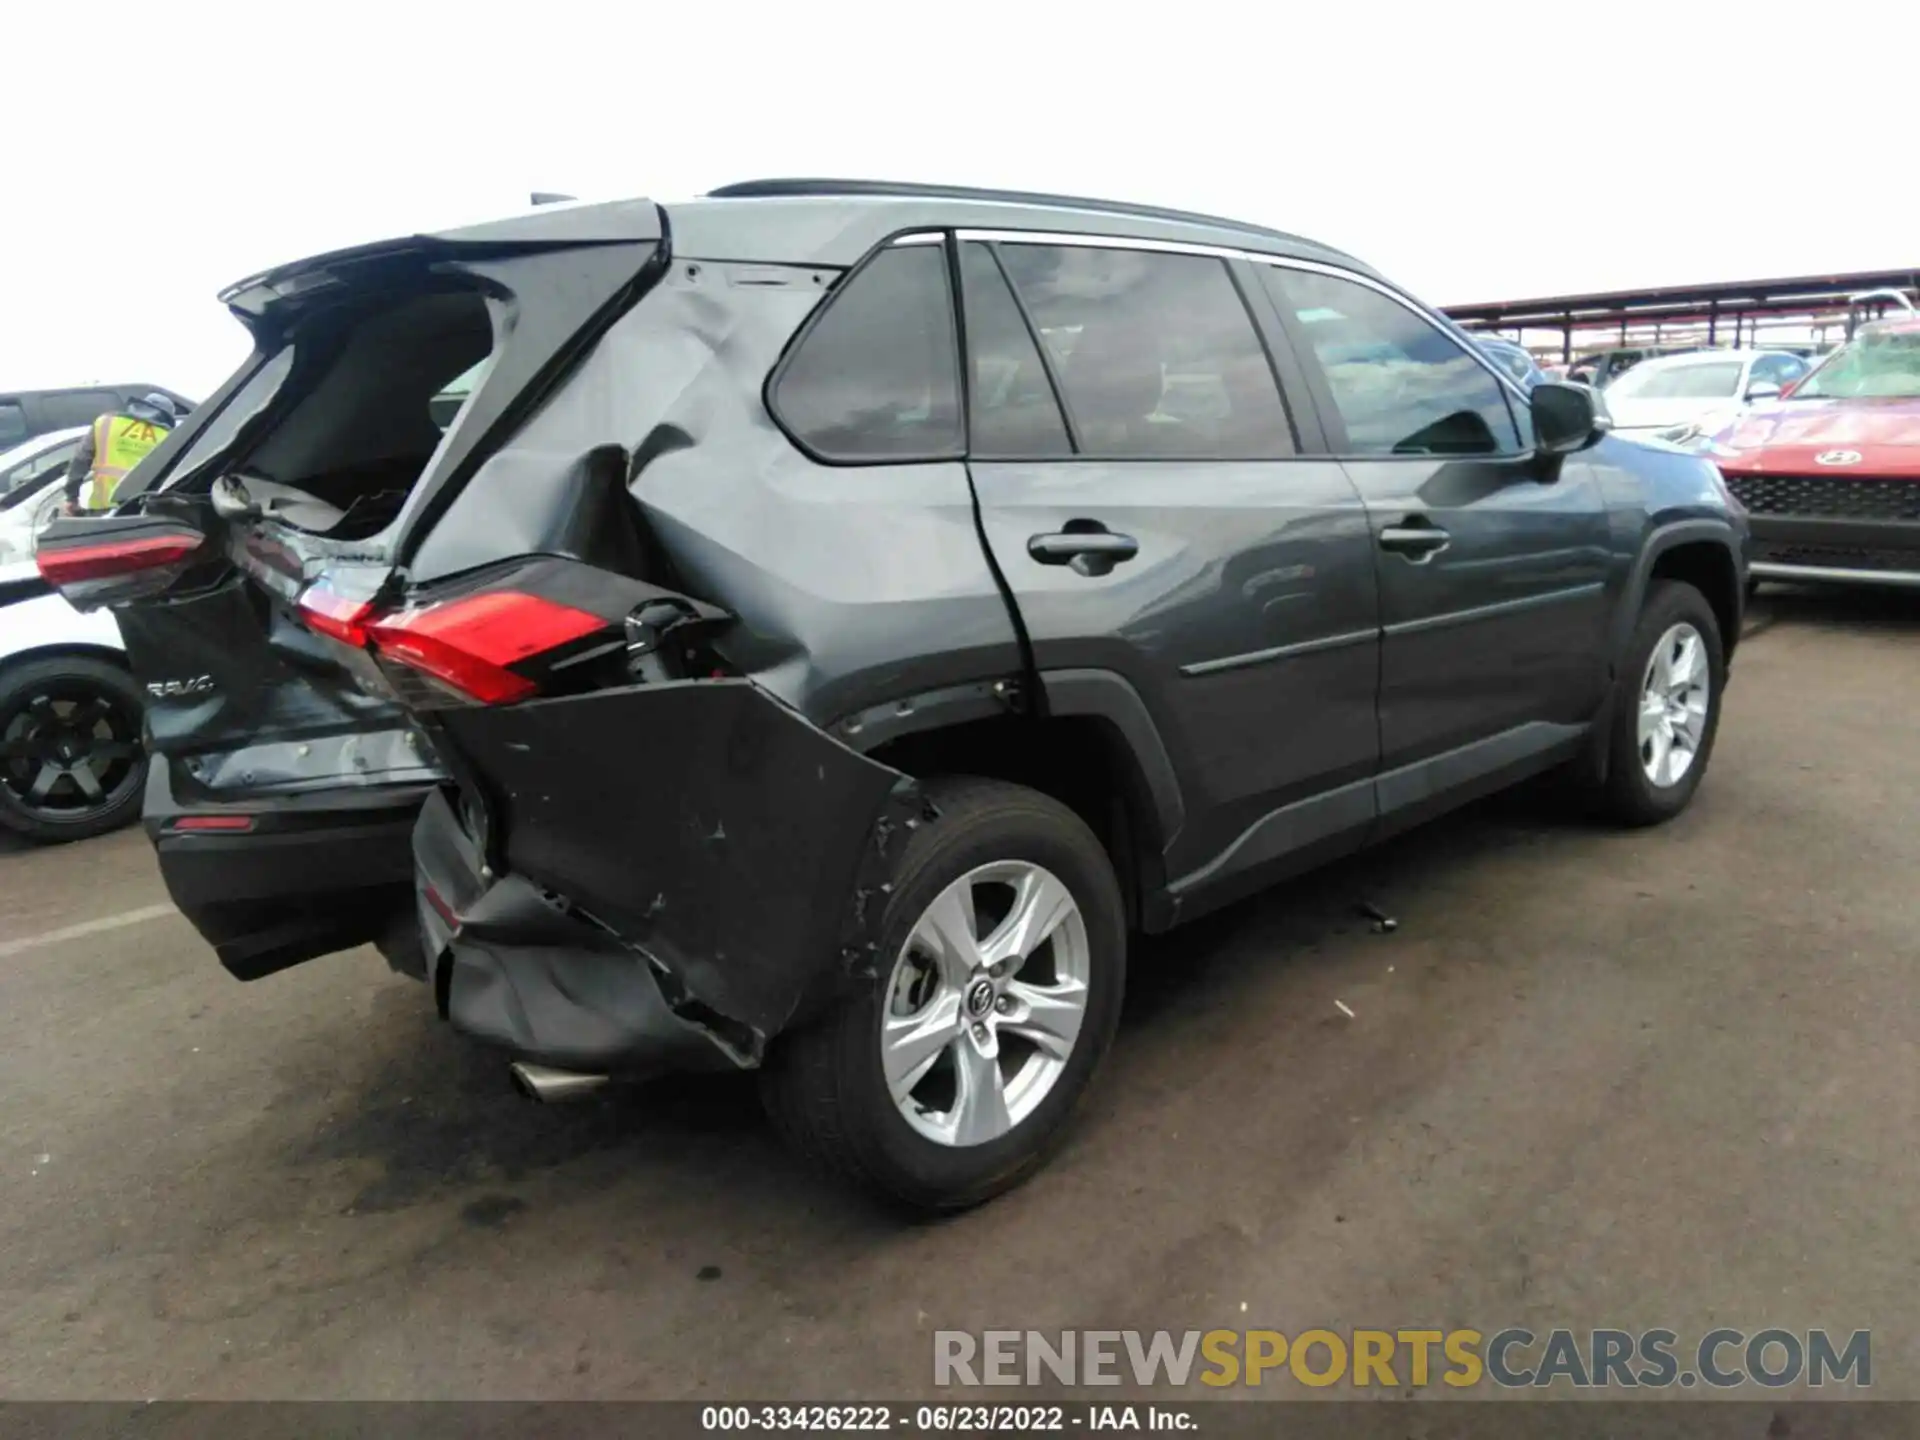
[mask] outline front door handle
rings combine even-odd
[[[1450,534],[1420,516],[1411,516],[1397,525],[1383,527],[1377,540],[1381,548],[1401,555],[1414,564],[1424,563],[1450,545]]]
[[[1139,548],[1137,540],[1131,536],[1109,532],[1096,521],[1071,521],[1063,532],[1037,534],[1030,537],[1027,546],[1029,556],[1038,563],[1046,565],[1066,565],[1082,576],[1095,577],[1109,574],[1114,566],[1136,556]]]

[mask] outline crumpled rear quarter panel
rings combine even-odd
[[[708,680],[646,685],[511,706],[442,712],[447,732],[485,785],[491,832],[502,837],[506,867],[558,895],[652,957],[696,1002],[766,1038],[783,1029],[812,992],[868,960],[857,944],[883,907],[874,894],[888,848],[914,813],[910,781],[834,740],[745,680]]]

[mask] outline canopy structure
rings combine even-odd
[[[1540,350],[1539,332],[1557,332],[1561,360],[1570,360],[1577,352],[1615,345],[1704,343],[1710,345],[1755,343],[1763,328],[1777,333],[1790,328],[1822,341],[1833,328],[1848,334],[1855,322],[1901,308],[1891,291],[1920,302],[1920,268],[1913,268],[1557,296],[1445,307],[1448,315],[1467,329],[1509,333]],[[1882,296],[1849,303],[1877,291]]]

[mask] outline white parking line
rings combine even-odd
[[[178,914],[172,904],[160,904],[102,917],[22,939],[0,941],[0,960],[31,950]]]

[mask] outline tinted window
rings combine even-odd
[[[970,371],[971,452],[977,456],[1036,457],[1070,454],[1070,438],[1040,353],[993,254],[981,243],[969,243],[963,247],[961,265]]]
[[[1110,458],[1259,458],[1294,454],[1292,433],[1266,353],[1225,264],[1217,259],[1120,249],[1006,244],[997,252],[1050,352],[1083,453]]]
[[[772,397],[780,417],[797,438],[827,457],[854,460],[911,459],[958,455],[961,445],[958,367],[944,246],[920,243],[887,249],[842,284],[785,366]]]
[[[1486,367],[1448,334],[1406,306],[1358,283],[1310,272],[1263,265],[1262,274],[1277,304],[1296,318],[1322,368],[1347,432],[1349,454],[1501,454],[1517,452],[1522,446],[1504,389]]]
[[[28,436],[28,429],[23,407],[16,401],[0,401],[0,443],[9,445]]]

